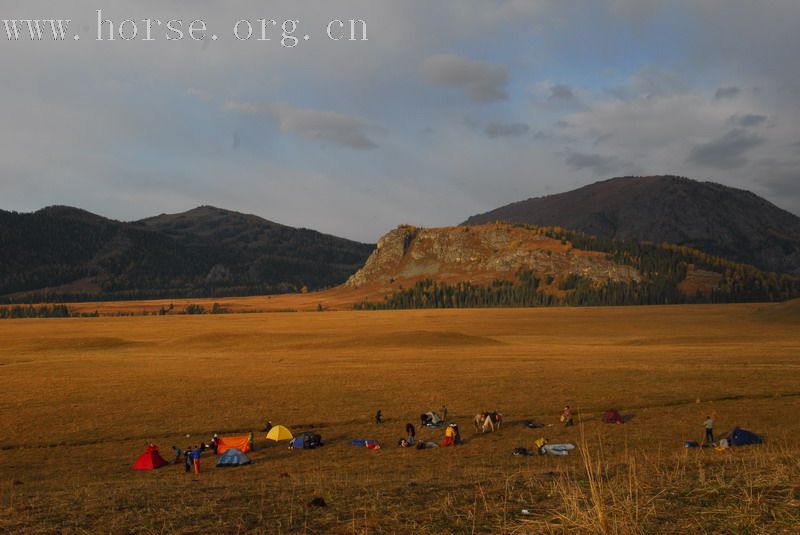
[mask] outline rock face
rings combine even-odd
[[[800,273],[800,218],[779,208],[753,193],[709,182],[701,182],[674,176],[616,178],[600,182],[569,192],[521,201],[469,218],[464,224],[472,225],[498,221],[504,221],[543,226],[560,226],[608,239],[665,242],[692,247],[723,258],[753,265],[763,270]]]
[[[573,273],[598,281],[621,281],[640,280],[640,274],[632,267],[612,262],[603,253],[579,250],[534,230],[506,224],[490,224],[470,227],[424,228],[401,226],[382,237],[363,268],[347,280],[347,286],[354,288],[371,285],[384,292],[402,286],[407,287],[422,279],[453,283],[467,281],[477,284],[488,284],[497,279],[516,280],[518,272],[522,269],[534,272],[540,279],[555,282]]]

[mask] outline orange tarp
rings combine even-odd
[[[219,437],[218,454],[221,454],[230,449],[238,449],[245,453],[250,451],[249,435],[241,435],[243,436],[223,437]]]

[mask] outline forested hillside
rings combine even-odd
[[[0,299],[5,302],[27,302],[33,300],[57,300],[129,299],[159,297],[249,295],[319,289],[340,284],[363,264],[373,246],[303,229],[296,229],[255,217],[205,206],[184,214],[166,215],[132,223],[113,221],[76,208],[52,207],[32,213],[0,212]]]
[[[535,234],[556,240],[571,250],[602,252],[608,261],[632,267],[639,276],[613,279],[584,276],[578,272],[545,273],[526,268],[519,269],[514,280],[499,278],[488,284],[477,284],[468,280],[455,282],[430,278],[419,279],[410,287],[393,291],[381,301],[364,301],[355,306],[360,309],[440,308],[567,305],[580,306],[674,304],[685,303],[754,302],[782,301],[800,297],[800,277],[761,271],[749,265],[736,263],[689,248],[668,244],[654,244],[638,242],[624,242],[599,238],[555,227],[538,227],[527,225],[513,225]]]

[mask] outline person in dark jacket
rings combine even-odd
[[[381,424],[382,422],[382,413],[381,409],[378,409],[375,416],[375,423],[377,424]]]
[[[414,444],[415,438],[415,428],[413,424],[411,423],[407,423],[406,427],[406,431],[407,439],[408,444]]]
[[[185,472],[188,473],[192,470],[192,451],[191,446],[187,446],[183,452],[185,469]]]
[[[175,453],[175,457],[174,464],[176,465],[180,463],[181,459],[183,453],[181,449],[176,446],[172,445],[172,449]]]
[[[454,430],[454,440],[456,445],[461,445],[463,444],[461,435],[460,430],[458,424],[454,423],[452,424],[451,424]]]

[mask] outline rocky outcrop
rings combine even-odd
[[[382,237],[363,268],[346,282],[349,287],[358,288],[368,284],[383,286],[386,290],[393,286],[408,285],[425,278],[446,282],[469,281],[478,284],[486,284],[498,279],[515,280],[519,271],[523,269],[534,272],[542,280],[556,281],[570,274],[576,274],[598,281],[621,281],[640,280],[640,275],[634,268],[610,261],[603,253],[574,249],[571,245],[548,237],[536,230],[504,224],[491,224],[471,227],[426,228],[400,226]]]

